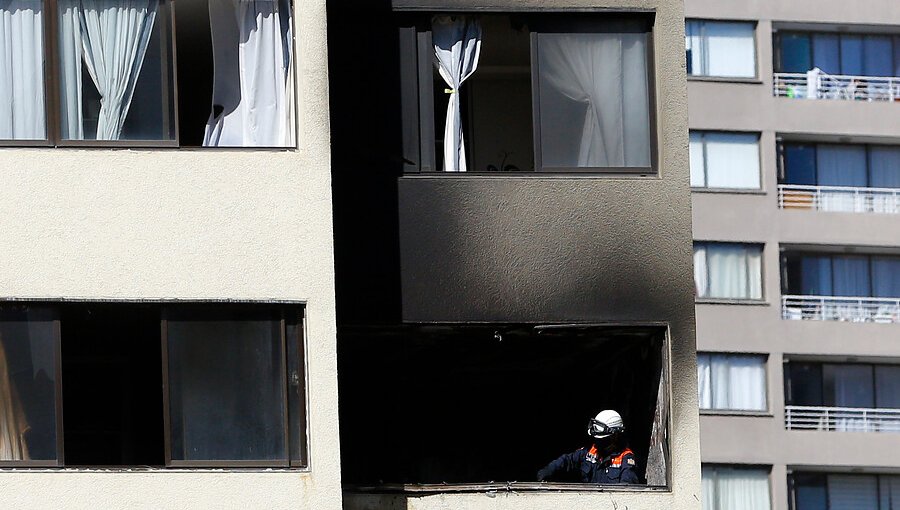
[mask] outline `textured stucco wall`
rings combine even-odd
[[[335,345],[335,320],[328,100],[324,0],[305,0],[296,4],[299,151],[197,150],[0,149],[0,298],[178,299],[299,300],[307,303],[311,471],[168,471],[0,470],[0,490],[4,508],[301,508],[334,509],[341,508]]]
[[[699,457],[691,254],[690,192],[688,187],[687,122],[682,2],[666,0],[616,0],[603,3],[603,9],[655,11],[654,52],[659,174],[651,177],[579,176],[541,176],[501,178],[470,176],[406,177],[399,182],[404,321],[547,321],[574,320],[659,321],[669,323],[671,336],[672,412],[670,436],[672,490],[558,493],[450,494],[407,496],[345,493],[345,507],[356,509],[393,508],[437,509],[442,508],[570,508],[691,509],[700,507]],[[597,3],[578,0],[480,1],[452,1],[454,9],[527,10],[597,9]],[[395,8],[430,9],[451,3],[438,0],[394,0]]]

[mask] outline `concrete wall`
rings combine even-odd
[[[295,4],[299,145],[298,151],[202,150],[0,149],[0,215],[3,219],[0,242],[0,300],[5,298],[180,299],[297,300],[307,305],[311,464],[310,471],[276,470],[0,470],[0,487],[6,508],[212,508],[259,509],[294,508],[337,509],[341,507],[335,348],[335,318],[327,74],[324,0],[306,0]]]
[[[867,143],[900,143],[900,103],[849,101],[812,101],[773,97],[773,30],[779,26],[824,23],[844,31],[872,31],[896,33],[900,30],[900,4],[891,0],[874,0],[861,9],[848,10],[846,4],[837,0],[794,2],[759,0],[744,2],[720,2],[712,0],[687,0],[685,10],[688,18],[744,20],[757,21],[757,58],[758,80],[744,81],[688,78],[689,128],[700,130],[734,130],[760,132],[762,190],[751,192],[694,191],[693,200],[694,239],[701,240],[763,243],[765,247],[763,266],[764,302],[757,304],[721,303],[697,303],[697,350],[768,354],[768,411],[754,416],[701,413],[702,462],[770,465],[773,509],[788,509],[787,471],[792,467],[814,466],[846,472],[869,468],[900,469],[896,454],[899,439],[890,434],[785,431],[784,426],[784,378],[782,367],[785,356],[830,357],[837,361],[858,357],[872,357],[894,363],[900,354],[900,326],[893,324],[865,324],[782,320],[780,307],[781,285],[779,250],[781,245],[803,244],[885,249],[900,247],[900,216],[778,210],[776,137]]]
[[[470,176],[402,177],[399,184],[399,195],[403,321],[659,321],[669,323],[671,334],[671,421],[669,437],[671,490],[632,489],[576,492],[454,493],[407,495],[344,493],[345,507],[356,509],[395,508],[426,509],[449,508],[574,508],[687,509],[700,507],[695,368],[691,280],[686,98],[684,86],[683,17],[681,2],[674,0],[613,0],[603,4],[604,10],[655,11],[654,45],[659,174],[651,177],[580,176],[539,176],[500,178]],[[598,4],[584,0],[409,1],[395,0],[393,6],[406,9],[439,9],[451,3],[456,10],[593,10]]]

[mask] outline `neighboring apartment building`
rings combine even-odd
[[[791,1],[729,2],[687,0],[686,43],[691,142],[698,363],[704,508],[722,510],[741,508],[815,510],[900,508],[900,311],[900,11],[895,1],[877,0],[851,10],[845,2]]]
[[[111,1],[15,0],[0,3],[0,348],[0,483],[3,508],[341,508],[338,429],[331,184],[324,1],[283,2]]]
[[[329,39],[342,460],[345,508],[698,508],[700,504],[693,330],[687,124],[682,45],[683,15],[680,2],[666,0],[556,1],[396,0],[348,6],[339,1],[329,2]],[[622,412],[645,485],[600,487],[575,483],[539,483],[535,472],[551,460],[586,444],[585,423],[604,407]]]

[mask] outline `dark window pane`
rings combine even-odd
[[[873,291],[872,295],[875,297],[889,297],[900,298],[900,257],[872,257],[872,280]]]
[[[894,70],[891,76],[894,77],[900,77],[900,36],[894,36],[893,41]]]
[[[813,34],[813,65],[825,72],[831,74],[840,74],[840,61],[839,38],[837,34]]]
[[[305,395],[306,379],[304,357],[303,322],[300,314],[296,314],[286,320],[286,342],[288,378],[288,395],[290,431],[290,459],[293,464],[306,465],[307,454],[306,417],[306,404]]]
[[[858,297],[867,297],[871,296],[871,285],[869,267],[869,261],[867,257],[838,256],[833,258],[833,288],[835,296]]]
[[[841,365],[827,364],[822,367],[825,392],[825,406],[844,407],[870,408],[874,407],[873,378],[873,370],[871,365]]]
[[[862,36],[850,35],[841,35],[841,74],[846,75],[863,75],[863,41]]]
[[[780,72],[795,73],[804,73],[811,69],[811,48],[809,35],[802,33],[785,33],[781,35],[781,67]]]
[[[890,36],[881,36],[873,35],[864,37],[864,74],[868,76],[874,76],[887,77],[892,75],[893,67],[892,42]]]
[[[285,407],[283,351],[280,320],[267,313],[222,312],[214,316],[168,319],[168,372],[172,460],[203,461],[210,460],[287,461],[288,455],[285,439]]]
[[[896,409],[900,408],[900,366],[888,366],[884,365],[875,367],[876,387],[876,406],[879,408],[892,408]],[[900,506],[900,500],[896,503]]]
[[[900,188],[900,147],[884,146],[874,146],[870,148],[870,186],[884,188]]]
[[[805,295],[829,296],[833,295],[832,276],[832,266],[830,257],[814,256],[803,256],[801,259],[801,280],[800,294]]]
[[[784,149],[785,179],[785,184],[802,185],[816,185],[816,150],[815,145],[786,144]]]
[[[793,478],[794,482],[794,496],[795,506],[794,510],[825,510],[828,508],[827,503],[827,493],[825,476],[816,474],[795,474]]]
[[[53,460],[57,458],[56,369],[56,336],[53,318],[50,311],[26,306],[5,306],[0,309],[0,461]]]
[[[863,187],[867,186],[867,164],[866,149],[864,145],[848,145],[822,144],[817,147],[817,169],[818,173],[817,184],[823,186],[848,186]]]
[[[822,390],[822,368],[821,364],[813,363],[803,363],[791,362],[789,365],[789,381],[788,379],[789,391],[787,397],[787,405],[812,406],[821,406],[824,404]]]

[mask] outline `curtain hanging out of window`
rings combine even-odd
[[[432,31],[435,65],[449,88],[445,90],[449,95],[444,137],[444,171],[453,172],[462,172],[467,170],[464,139],[461,120],[459,90],[463,82],[476,71],[480,55],[482,32],[480,25],[474,18],[463,16],[439,16],[432,19]]]
[[[289,6],[274,0],[211,0],[209,6],[213,45],[214,72],[212,108],[204,136],[204,146],[260,146],[281,147],[294,145],[293,120],[292,42]]]

